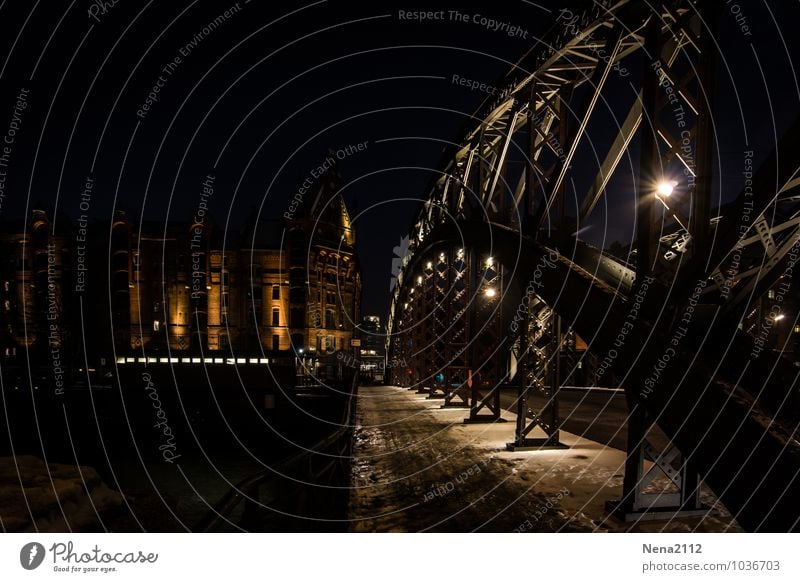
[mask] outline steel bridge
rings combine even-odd
[[[777,285],[791,285],[800,242],[800,125],[789,126],[775,149],[737,192],[724,192],[714,178],[720,164],[714,114],[725,95],[714,90],[719,49],[714,36],[720,3],[679,1],[648,3],[624,0],[600,2],[581,15],[561,11],[556,34],[527,53],[506,77],[503,92],[472,116],[461,140],[450,148],[412,226],[391,303],[387,344],[390,361],[408,363],[392,370],[391,383],[426,392],[447,406],[464,406],[467,423],[500,421],[500,386],[517,386],[517,426],[508,425],[510,449],[559,447],[558,387],[578,370],[624,388],[629,408],[627,456],[622,499],[609,502],[608,509],[627,520],[703,514],[698,483],[705,482],[744,528],[753,531],[798,530],[800,489],[800,446],[796,434],[799,411],[797,371],[777,353],[759,349],[759,339],[741,326],[760,297]],[[608,198],[620,173],[635,177],[628,219],[635,233],[624,259],[582,242],[579,235],[595,214],[615,205]],[[670,438],[671,446],[658,451],[647,438],[655,424]],[[670,492],[649,493],[646,489],[657,474],[670,480]],[[624,70],[632,92],[620,92],[618,77]],[[590,168],[594,178],[581,180]]]

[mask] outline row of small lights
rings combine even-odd
[[[191,358],[185,357],[181,358],[173,357],[118,357],[116,361],[119,364],[144,363],[160,363],[165,364],[169,363],[196,364],[225,364],[229,365],[242,364],[270,364],[269,358],[203,358],[195,357]]]
[[[486,297],[491,298],[495,297],[497,293],[495,289],[490,287],[485,289],[484,293]],[[494,261],[492,257],[488,257],[486,261],[487,267],[490,267],[494,265]],[[423,276],[418,276],[417,281],[417,285],[422,285],[423,280]],[[428,270],[432,268],[432,263],[428,262],[426,266]],[[409,293],[414,294],[414,288],[412,287]],[[408,308],[408,302],[404,303],[404,308]],[[463,254],[463,249],[460,249],[458,253]],[[440,255],[440,259],[443,259],[443,255]]]

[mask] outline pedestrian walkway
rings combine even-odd
[[[604,510],[604,502],[621,497],[625,456],[623,452],[562,431],[562,442],[570,447],[562,450],[509,452],[504,447],[513,437],[515,414],[503,411],[504,423],[463,425],[466,409],[441,409],[442,400],[429,400],[413,391],[397,387],[385,386],[359,388],[350,510],[351,530],[360,532],[385,531],[509,532],[592,531],[722,531],[730,524],[730,531],[741,531],[708,490],[703,492],[703,502],[719,509],[718,515],[699,518],[624,524],[608,516]]]

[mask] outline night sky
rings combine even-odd
[[[458,141],[486,94],[452,83],[454,75],[493,85],[553,27],[559,2],[502,1],[469,5],[458,3],[459,13],[484,15],[525,31],[513,36],[449,17],[454,4],[384,2],[368,5],[334,0],[302,3],[120,0],[114,3],[2,0],[0,8],[0,132],[11,122],[19,93],[27,91],[7,169],[0,221],[18,224],[34,207],[54,212],[57,221],[76,218],[87,176],[95,180],[89,216],[104,221],[115,208],[152,220],[188,220],[196,210],[206,176],[215,176],[215,192],[210,204],[217,225],[234,244],[243,224],[256,214],[264,220],[281,217],[292,196],[330,151],[366,142],[364,151],[344,154],[337,171],[354,218],[365,285],[363,312],[383,315],[387,309],[393,247],[403,238],[449,143]],[[714,107],[718,144],[717,198],[723,202],[739,192],[742,150],[753,149],[762,160],[798,109],[800,93],[791,58],[800,55],[797,36],[790,31],[800,11],[797,3],[753,1],[739,3],[753,35],[745,35],[727,4],[721,16],[718,37],[723,57],[718,75],[721,99]],[[606,205],[584,237],[598,245],[630,241],[632,224],[625,210],[631,205],[636,146],[628,165],[612,183]],[[401,18],[400,11],[445,9],[445,19],[422,22]],[[608,93],[629,100],[638,70],[628,79],[614,79]],[[589,142],[612,136],[602,112],[589,132]],[[596,166],[588,155],[584,166],[574,167],[576,183],[593,178]]]

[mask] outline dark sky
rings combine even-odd
[[[95,180],[89,215],[102,220],[116,207],[150,219],[188,220],[197,208],[206,175],[216,176],[211,209],[219,226],[235,238],[248,217],[276,218],[286,211],[289,199],[330,150],[367,141],[366,150],[349,156],[338,165],[346,198],[355,212],[365,284],[364,312],[384,314],[387,304],[393,250],[407,230],[419,202],[439,166],[445,143],[459,139],[469,116],[486,96],[452,83],[453,74],[492,84],[554,24],[554,10],[566,3],[513,0],[468,4],[319,2],[119,1],[104,12],[96,2],[0,0],[0,132],[4,132],[21,89],[30,90],[12,151],[0,220],[18,220],[34,206],[56,211],[56,220],[79,215],[80,194],[88,176]],[[753,36],[743,36],[728,6],[721,15],[719,38],[725,60],[720,72],[721,102],[717,105],[721,186],[725,196],[738,189],[741,152],[748,142],[764,157],[776,135],[798,111],[798,93],[790,58],[798,56],[797,37],[788,30],[800,12],[796,4],[752,1],[739,2]],[[454,20],[419,22],[399,18],[399,11],[455,9],[467,15],[480,14],[521,27],[528,32],[526,40]],[[631,171],[614,182],[620,191],[598,224],[608,223],[596,245],[630,237],[630,220],[618,218],[630,200]],[[625,101],[633,90],[623,82],[614,91]],[[159,83],[157,99],[146,112],[141,108]],[[203,29],[228,10],[232,12],[213,29]],[[594,175],[591,161],[578,177]]]

